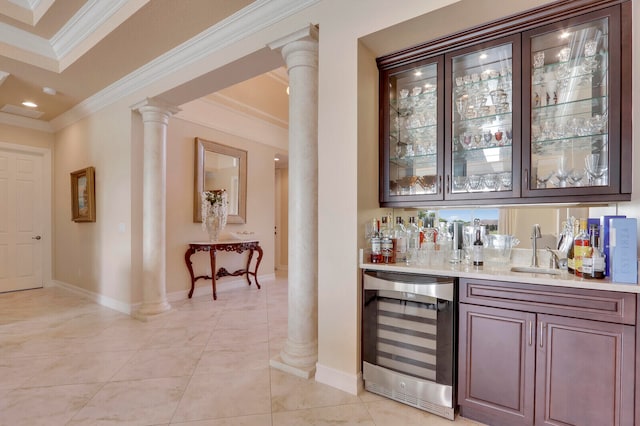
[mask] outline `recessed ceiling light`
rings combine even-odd
[[[38,107],[39,106],[35,103],[30,101],[25,101],[21,103],[23,104],[22,105],[27,107],[34,108]]]
[[[57,91],[55,89],[48,87],[43,87],[42,90],[45,94],[52,95],[56,95]]]

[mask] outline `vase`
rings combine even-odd
[[[220,232],[223,228],[222,223],[222,217],[218,216],[211,215],[207,217],[205,223],[207,232],[208,232],[210,242],[214,242],[218,241]]]

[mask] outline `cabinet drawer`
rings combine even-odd
[[[633,325],[636,323],[636,294],[629,293],[538,285],[460,278],[460,302],[540,313],[546,313],[565,316]]]

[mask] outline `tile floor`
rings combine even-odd
[[[225,425],[399,425],[476,425],[462,417],[453,422],[366,392],[355,396],[316,382],[295,377],[269,367],[269,359],[278,354],[286,338],[287,308],[287,278],[279,277],[264,283],[261,290],[234,282],[219,282],[217,302],[205,296],[172,304],[173,310],[152,322],[141,322],[121,313],[100,306],[66,290],[54,287],[42,289],[0,294],[0,425],[178,425],[220,426]]]

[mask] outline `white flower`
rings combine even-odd
[[[203,229],[206,229],[206,218],[212,216],[219,220],[219,224],[221,229],[226,226],[227,218],[227,211],[228,203],[226,190],[222,189],[223,190],[206,191],[201,193],[201,212]]]

